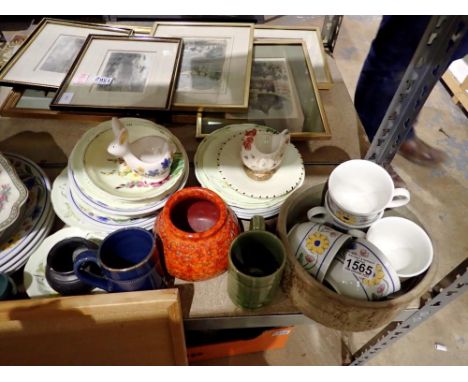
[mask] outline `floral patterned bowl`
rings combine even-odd
[[[21,210],[27,199],[28,195],[27,189],[18,176],[15,170],[4,156],[0,154],[0,234],[15,222],[21,214]]]

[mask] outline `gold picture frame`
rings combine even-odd
[[[100,24],[45,18],[44,17],[31,34],[6,64],[0,69],[0,85],[15,87],[24,87],[38,89],[58,89],[66,74],[89,34],[96,34],[130,36],[134,30]]]
[[[249,87],[251,72],[254,24],[246,23],[218,23],[196,22],[156,22],[151,35],[158,37],[178,37],[184,39],[184,49],[172,107],[177,110],[208,111],[225,111],[246,110],[248,106]]]
[[[182,48],[182,40],[177,38],[130,37],[90,35],[72,66],[50,105],[52,109],[73,110],[83,111],[90,110],[112,111],[127,110],[143,111],[162,110],[168,110],[171,105]]]
[[[0,110],[0,115],[4,117],[19,118],[33,118],[44,119],[67,120],[92,121],[100,122],[108,120],[114,116],[119,116],[119,113],[108,113],[102,114],[98,113],[90,114],[85,112],[81,113],[70,113],[63,111],[55,110],[51,110],[50,106],[56,91],[52,90],[24,89],[12,89],[6,98]]]
[[[283,26],[263,24],[261,25],[255,25],[254,38],[259,39],[267,38],[270,39],[301,39],[306,43],[307,50],[317,81],[318,88],[322,90],[329,89],[333,86],[333,80],[329,68],[326,55],[323,44],[320,27]]]
[[[201,138],[209,135],[212,131],[230,124],[247,123],[254,123],[271,127],[279,131],[286,128],[290,131],[291,138],[295,140],[308,140],[331,139],[331,133],[328,122],[304,41],[297,39],[290,40],[282,39],[262,39],[254,41],[254,58],[251,82],[249,107],[246,113],[198,113],[196,127],[196,137]],[[293,105],[298,102],[302,113],[294,112],[298,109]],[[282,63],[285,58],[287,62],[287,66]],[[279,81],[275,82],[275,77],[279,78]],[[259,59],[262,65],[258,66]]]

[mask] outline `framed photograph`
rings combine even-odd
[[[271,40],[263,39],[254,41],[254,53],[252,74],[250,88],[249,106],[246,113],[212,113],[206,112],[198,113],[196,136],[203,137],[215,130],[230,124],[243,123],[255,123],[273,128],[279,131],[285,129],[289,130],[293,139],[330,139],[331,135],[329,127],[306,48],[305,43],[301,40]]]
[[[178,38],[156,38],[89,35],[83,47],[51,103],[51,108],[70,110],[80,110],[97,109],[110,111],[115,110],[166,110],[170,108],[174,89],[175,80],[182,50],[182,40]]]
[[[42,20],[27,39],[0,71],[0,85],[45,89],[57,89],[60,85],[89,34],[117,35],[128,36],[134,32],[130,29],[120,28],[97,24],[50,19]]]
[[[317,81],[317,85],[319,89],[330,89],[333,83],[329,69],[325,52],[322,41],[320,28],[316,27],[301,27],[262,25],[255,25],[254,35],[255,39],[261,39],[265,38],[272,39],[301,39],[305,42],[307,50]]]
[[[251,72],[253,36],[253,24],[193,23],[159,22],[154,25],[153,35],[157,37],[178,37],[183,39],[184,46],[173,104],[174,108],[186,110],[208,110],[215,111],[238,110],[246,110],[248,105],[249,87]]]

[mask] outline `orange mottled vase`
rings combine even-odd
[[[231,243],[240,231],[237,218],[218,195],[209,189],[198,187],[189,187],[174,193],[168,200],[155,223],[155,231],[160,237],[163,244],[165,262],[168,272],[173,276],[180,279],[190,281],[198,281],[210,278],[222,273],[227,269],[228,261],[228,251]]]

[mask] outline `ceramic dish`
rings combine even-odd
[[[74,227],[66,227],[56,232],[52,235],[48,237],[33,251],[26,264],[23,275],[26,292],[30,298],[57,295],[58,293],[50,287],[45,276],[45,267],[48,253],[53,246],[58,242],[66,238],[73,237],[81,237],[89,240],[96,241],[102,240],[104,236],[97,235],[96,233],[87,231]]]
[[[146,178],[134,173],[125,165],[121,159],[114,157],[107,153],[107,146],[114,139],[110,121],[105,122],[84,134],[72,151],[69,164],[74,173],[77,183],[86,194],[98,200],[104,199],[113,201],[117,199],[125,201],[149,199],[157,197],[173,187],[182,176],[186,154],[180,141],[166,129],[149,121],[132,118],[123,118],[122,121],[129,132],[131,140],[153,135],[165,137],[174,143],[177,149],[169,178],[161,182],[153,182],[151,178]]]
[[[31,251],[45,236],[52,226],[54,216],[51,211],[50,198],[50,183],[48,179],[41,169],[33,162],[23,157],[13,154],[8,154],[8,158],[12,164],[25,185],[28,189],[28,199],[25,205],[21,220],[9,237],[5,239],[0,247],[0,272],[11,273],[20,268],[27,259]]]
[[[277,214],[286,199],[295,189],[289,193],[275,198],[255,198],[247,195],[243,195],[231,188],[219,173],[216,165],[217,161],[217,153],[222,143],[229,139],[233,136],[248,129],[257,128],[261,129],[266,127],[251,124],[239,124],[224,127],[211,134],[200,143],[194,156],[195,170],[195,176],[201,185],[214,191],[220,195],[236,214],[240,218],[245,219],[249,219],[257,213],[265,217],[270,217]]]
[[[263,181],[254,180],[248,176],[244,168],[240,155],[240,150],[244,135],[243,131],[228,137],[219,147],[217,155],[217,170],[224,181],[233,189],[240,194],[254,198],[267,199],[273,199],[287,194],[303,184],[305,176],[305,172],[301,156],[295,147],[290,142],[286,147],[285,153],[282,162],[271,178]]]
[[[26,201],[28,196],[28,191],[16,172],[14,168],[7,159],[0,152],[0,232],[2,232],[14,223],[19,217],[22,207]]]
[[[47,236],[52,228],[55,219],[55,215],[52,208],[49,208],[42,224],[33,240],[28,243],[27,247],[24,248],[22,252],[5,264],[0,267],[0,272],[4,272],[8,274],[12,274],[21,268],[26,263],[33,252],[39,247],[42,242]]]

